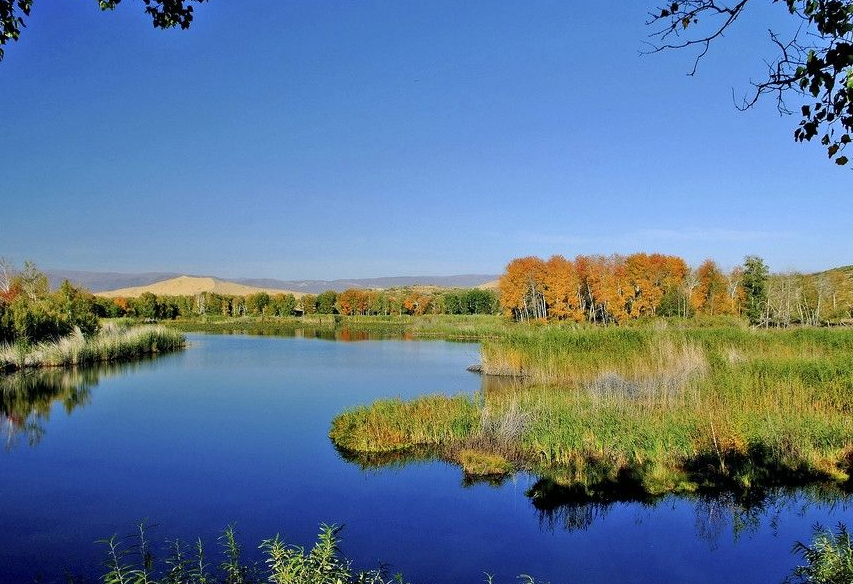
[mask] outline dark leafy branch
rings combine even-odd
[[[178,27],[188,29],[193,19],[193,4],[206,2],[208,0],[142,0],[145,12],[150,16],[154,27],[162,29]],[[30,16],[33,0],[0,0],[0,56],[0,62],[4,56],[3,46],[10,41],[16,41],[20,38],[21,29],[26,27],[25,19]],[[113,9],[123,0],[98,0],[99,7],[104,11]]]
[[[765,95],[774,95],[779,110],[784,113],[792,113],[786,103],[786,97],[793,96],[802,103],[800,110],[802,118],[794,132],[795,141],[803,142],[816,138],[826,147],[829,158],[839,165],[846,165],[849,161],[843,152],[853,138],[853,25],[853,0],[770,0],[784,6],[792,17],[800,21],[797,31],[787,38],[769,29],[769,38],[777,50],[775,59],[767,63],[767,74],[761,81],[753,81],[753,91],[739,105],[739,109],[749,109]],[[655,28],[650,52],[696,47],[697,52],[690,75],[695,74],[700,61],[708,52],[712,43],[726,32],[744,12],[751,0],[686,0],[659,7],[650,17],[647,24]]]

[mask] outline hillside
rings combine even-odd
[[[838,273],[845,275],[849,278],[853,279],[853,265],[848,265],[846,266],[841,266],[834,268],[815,274],[816,275],[828,275]]]
[[[137,297],[148,291],[158,296],[179,296],[194,295],[205,292],[215,293],[224,295],[245,296],[261,292],[265,292],[271,295],[278,294],[294,294],[297,298],[303,296],[303,292],[293,291],[284,289],[255,287],[210,277],[179,276],[174,278],[153,283],[148,285],[124,288],[108,291],[96,292],[96,295],[110,298],[121,297]]]
[[[349,288],[364,289],[382,289],[420,285],[435,286],[446,288],[469,288],[483,286],[496,279],[498,275],[478,274],[465,274],[445,276],[403,276],[326,280],[285,280],[266,278],[232,278],[226,281],[260,289],[290,290],[295,292],[316,294],[328,290],[339,292]],[[147,286],[178,277],[180,273],[160,272],[131,273],[74,271],[68,270],[46,270],[53,289],[57,287],[66,279],[76,285],[84,287],[95,293]],[[205,279],[222,279],[206,276],[191,276]]]
[[[383,289],[420,286],[432,286],[440,288],[473,288],[496,279],[497,275],[471,274],[445,276],[403,276],[347,279],[325,280],[287,280],[265,279],[239,279],[238,282],[249,285],[262,286],[282,287],[307,293],[317,293],[329,290],[340,292],[347,289]]]

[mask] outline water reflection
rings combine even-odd
[[[640,469],[623,469],[615,479],[565,485],[544,477],[533,477],[522,472],[517,476],[530,478],[532,483],[525,493],[542,531],[582,532],[605,520],[616,509],[634,509],[639,515],[669,506],[692,509],[695,535],[713,551],[729,534],[736,543],[742,536],[767,528],[775,537],[782,517],[804,517],[815,510],[832,515],[849,511],[853,500],[851,484],[811,482],[798,475],[780,474],[775,481],[747,488],[721,482],[714,487],[708,486],[697,492],[676,494],[650,494],[643,487]],[[444,458],[439,448],[422,448],[390,453],[359,454],[339,450],[340,457],[368,471],[376,471],[383,468],[398,468],[411,464],[423,464]],[[487,397],[496,393],[523,391],[525,384],[523,378],[482,376],[481,394]],[[460,470],[462,487],[485,484],[498,488],[515,479],[510,476],[473,477]],[[760,464],[763,454],[750,451],[743,464]]]
[[[298,328],[293,330],[293,336],[297,338],[319,339],[346,342],[352,342],[395,339],[399,339],[405,336],[398,333],[386,331],[372,331],[352,329],[347,327],[330,330],[303,328]]]
[[[36,446],[46,433],[46,426],[50,419],[51,412],[55,404],[61,404],[64,411],[68,414],[91,403],[91,391],[98,383],[101,378],[134,368],[139,364],[131,363],[72,369],[57,368],[25,371],[0,376],[0,433],[7,453],[24,442],[30,446]]]
[[[556,485],[546,479],[539,479],[527,492],[542,527],[547,530],[586,531],[595,523],[604,519],[615,507],[631,505],[637,508],[650,510],[671,505],[690,503],[695,517],[694,525],[697,538],[706,542],[714,550],[723,534],[731,533],[734,542],[745,534],[755,533],[765,525],[775,536],[781,518],[788,516],[805,516],[810,510],[819,509],[833,514],[850,510],[853,499],[850,493],[834,485],[811,485],[807,487],[756,489],[745,492],[723,491],[708,493],[651,496],[598,493],[594,495],[580,494],[577,490]]]
[[[62,370],[50,370],[30,371],[0,376],[0,430],[6,451],[13,450],[23,439],[31,446],[37,445],[45,433],[45,425],[49,419],[54,404],[60,401],[67,414],[88,404],[91,397],[91,388],[98,383],[99,373],[96,369]]]

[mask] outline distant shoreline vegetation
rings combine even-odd
[[[260,292],[243,296],[204,291],[191,295],[159,295],[146,291],[136,297],[95,297],[96,308],[102,317],[131,317],[139,319],[164,320],[228,317],[233,318],[255,317],[282,318],[327,315],[379,317],[398,317],[432,315],[497,315],[501,311],[497,291],[486,289],[442,289],[426,286],[381,290],[348,289],[340,293],[330,290],[317,295],[305,294],[298,298],[293,294],[272,294]]]
[[[5,261],[0,261],[0,372],[4,372],[43,367],[74,367],[99,363],[135,360],[143,356],[177,350],[185,347],[185,337],[177,331],[157,326],[131,327],[114,323],[102,324],[96,300],[92,294],[65,281],[57,290],[51,292],[47,277],[28,261],[20,271],[13,270]]]
[[[572,261],[558,254],[547,260],[532,256],[511,260],[499,282],[501,304],[505,315],[520,321],[540,320],[616,324],[657,317],[732,316],[743,318],[754,326],[783,327],[794,325],[819,325],[853,321],[853,265],[816,274],[771,274],[762,259],[756,256],[747,256],[743,264],[726,273],[710,258],[692,270],[681,257],[661,254],[636,253],[626,256],[578,256]]]
[[[682,258],[670,255],[638,253],[629,255],[579,256],[572,261],[556,254],[546,261],[534,256],[511,260],[495,287],[442,289],[432,286],[413,286],[378,290],[350,289],[340,292],[329,290],[318,295],[262,292],[240,295],[204,291],[189,295],[157,295],[147,290],[135,297],[95,296],[95,310],[100,317],[128,317],[145,320],[193,320],[215,318],[283,318],[335,315],[351,317],[394,317],[456,315],[503,315],[517,321],[581,323],[619,325],[662,317],[677,318],[734,317],[759,327],[815,326],[853,324],[853,266],[812,274],[772,274],[761,258],[747,255],[742,265],[725,272],[711,259],[692,270]]]

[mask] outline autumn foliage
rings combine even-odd
[[[631,255],[579,256],[572,261],[558,254],[547,260],[532,256],[511,260],[500,280],[501,301],[505,314],[520,320],[560,320],[580,322],[618,323],[645,316],[670,315],[688,316],[695,313],[714,315],[739,313],[743,304],[742,271],[739,267],[730,274],[724,274],[713,261],[707,260],[694,273],[681,257],[661,254],[636,253]]]

